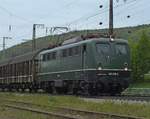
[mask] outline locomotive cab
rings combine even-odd
[[[123,42],[115,41],[111,42],[107,41],[100,41],[95,43],[95,53],[96,51],[95,56],[96,62],[99,69],[113,69],[128,70],[130,65],[129,48],[127,42]]]
[[[116,93],[116,92],[118,93],[127,88],[129,84],[130,74],[130,58],[129,47],[127,41],[120,39],[115,39],[112,41],[111,42],[109,38],[105,38],[101,39],[97,39],[97,40],[95,43],[95,57],[96,63],[95,65],[97,69],[97,78],[99,85],[104,88],[104,92],[109,92],[111,91]]]

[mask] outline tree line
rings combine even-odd
[[[132,77],[133,81],[144,81],[144,75],[150,71],[150,38],[147,32],[145,31],[143,31],[141,35],[139,40],[137,41],[133,41],[131,38],[129,41],[131,53],[131,63],[132,73]]]

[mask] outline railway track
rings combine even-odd
[[[33,108],[19,106],[6,104],[4,106],[8,108],[16,109],[19,110],[28,111],[39,114],[47,115],[54,118],[61,119],[79,119],[81,118],[76,118],[74,117],[61,114],[57,113],[50,112],[37,109]]]
[[[91,118],[96,119],[144,119],[144,118],[128,116],[126,115],[121,115],[108,113],[98,112],[83,110],[71,108],[61,107],[52,107],[44,105],[38,104],[34,104],[30,102],[26,102],[11,100],[2,100],[7,103],[9,104],[4,104],[4,106],[8,108],[21,110],[33,112],[34,113],[43,114],[55,117],[59,119],[59,118],[64,119],[93,119]],[[47,109],[50,108],[54,108],[54,110],[52,111],[43,111],[43,108]],[[42,109],[32,108],[34,107],[30,108],[32,107],[30,106],[42,107]],[[20,106],[17,105],[19,104]]]

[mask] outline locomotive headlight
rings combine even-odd
[[[114,40],[115,39],[111,36],[113,35],[110,35],[110,41],[113,42]]]
[[[128,71],[128,68],[126,67],[123,69],[126,71]]]
[[[127,71],[128,71],[128,63],[125,62],[124,65],[125,66],[124,70]]]
[[[100,62],[98,65],[98,70],[102,70],[102,64]]]
[[[113,42],[115,40],[112,38],[110,38],[110,41]]]
[[[102,67],[98,67],[98,70],[102,70]]]

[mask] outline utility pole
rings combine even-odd
[[[48,38],[49,33],[48,35],[49,31],[51,36],[52,35],[51,30],[53,28],[49,27],[45,27],[45,40],[49,39]]]
[[[113,6],[114,0],[109,0],[109,35],[110,37],[113,36],[114,30],[113,15]],[[119,0],[115,0],[118,2],[119,2]],[[123,0],[125,2],[128,0]],[[130,16],[129,15],[129,17],[130,17]]]
[[[5,40],[6,40],[4,36],[3,38],[3,51],[5,51],[5,45],[6,47]]]
[[[32,52],[36,50],[36,28],[39,27],[44,27],[44,24],[33,24],[33,28],[32,41]]]
[[[33,52],[36,48],[36,24],[33,24],[33,28],[32,41],[32,50]]]
[[[6,42],[7,39],[13,39],[10,37],[5,37],[7,36],[1,38],[3,38],[3,58],[5,58],[5,54]]]
[[[109,36],[111,37],[113,34],[113,28],[114,30],[113,25],[113,0],[109,0]]]

